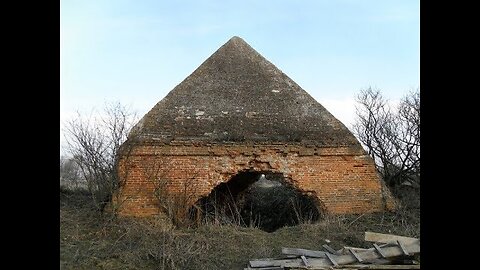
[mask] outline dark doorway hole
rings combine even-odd
[[[190,217],[198,223],[234,224],[249,227],[257,227],[268,232],[272,232],[284,226],[293,226],[301,223],[317,221],[322,215],[322,211],[318,199],[312,194],[307,194],[297,189],[284,178],[283,174],[279,173],[248,171],[243,171],[234,176],[230,180],[215,187],[209,195],[200,199],[190,210]]]

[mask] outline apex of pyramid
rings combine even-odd
[[[226,44],[245,45],[248,45],[248,43],[240,37],[238,36],[234,36],[228,40]]]
[[[237,36],[233,36],[228,42],[245,42],[241,37]]]
[[[243,39],[237,36],[234,36],[231,38],[216,51],[213,55],[224,54],[224,53],[229,54],[235,54],[237,53],[249,55],[253,57],[253,55],[260,56],[262,56]]]

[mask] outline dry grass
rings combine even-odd
[[[363,239],[365,230],[415,237],[420,237],[419,205],[411,198],[404,198],[406,203],[395,213],[385,213],[354,215],[328,216],[315,223],[281,228],[272,233],[268,233],[257,228],[250,228],[233,225],[206,225],[193,229],[174,229],[166,222],[158,218],[139,219],[117,218],[99,214],[86,193],[62,191],[60,195],[60,225],[60,261],[61,269],[242,269],[251,258],[278,257],[282,246],[312,249],[321,249],[321,245],[327,243],[326,239],[332,241],[328,244],[336,249],[346,246],[367,247]]]

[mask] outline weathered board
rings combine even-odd
[[[369,231],[365,232],[365,241],[371,242],[386,243],[397,243],[397,241],[399,241],[403,244],[410,244],[419,243],[420,240],[416,238],[400,236],[396,235],[388,234],[377,233],[373,232],[367,232]]]
[[[334,269],[357,270],[367,270],[369,269],[374,270],[398,270],[421,269],[419,265],[366,265],[363,264],[359,265],[346,265],[335,267]],[[333,268],[329,267],[293,267],[287,269],[294,270],[302,270],[306,269],[313,270],[330,270]],[[265,270],[268,268],[247,268],[245,270]],[[285,268],[280,268],[283,269]]]
[[[305,256],[309,257],[318,258],[324,258],[326,257],[325,253],[327,252],[311,250],[295,248],[290,248],[282,247],[282,254],[289,255]]]
[[[308,258],[308,264],[312,267],[328,267],[336,264],[341,265],[345,265],[354,263],[358,263],[357,257],[350,253],[351,254],[340,255],[328,254],[328,259],[326,253],[324,258]],[[404,255],[404,250],[398,246],[389,246],[383,247],[376,246],[381,249],[383,256],[379,254],[376,248],[372,248],[367,250],[355,253],[363,260],[368,261],[378,259],[384,257],[395,257]],[[300,267],[304,266],[302,259],[298,258],[296,259],[264,260],[254,260],[250,261],[250,267]],[[414,243],[412,244],[404,244],[403,246],[406,252],[413,254],[420,252],[420,243]],[[309,255],[302,254],[301,255],[307,256]],[[293,249],[289,251],[296,251]]]

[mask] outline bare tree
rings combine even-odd
[[[103,210],[106,204],[111,201],[112,196],[121,185],[120,180],[117,169],[120,147],[125,140],[136,118],[136,114],[131,112],[128,108],[118,103],[105,104],[103,113],[95,116],[85,117],[81,113],[77,112],[77,117],[65,123],[64,127],[67,146],[67,150],[71,155],[78,166],[92,196],[92,198],[99,209]]]
[[[357,116],[356,121],[353,127],[355,135],[366,148],[369,154],[374,160],[384,180],[389,186],[394,187],[406,180],[419,182],[420,177],[420,98],[419,89],[406,95],[400,102],[397,109],[392,109],[379,91],[369,88],[360,92],[355,98],[359,105],[355,107]]]
[[[60,159],[60,185],[68,189],[77,189],[83,186],[81,184],[82,182],[80,169],[73,158],[69,158],[65,156],[61,156]]]

